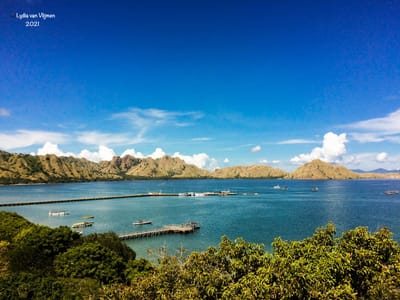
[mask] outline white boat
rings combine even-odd
[[[141,225],[152,224],[152,221],[150,220],[138,220],[134,222],[133,221],[133,225]]]
[[[400,191],[396,190],[388,190],[384,192],[385,194],[390,195],[395,195],[400,193]]]
[[[278,185],[276,185],[272,187],[274,188],[272,189],[276,189],[277,190],[282,188]]]
[[[312,192],[317,192],[319,190],[318,187],[313,187],[312,190]]]
[[[63,211],[49,211],[48,215],[51,216],[62,216],[69,215],[69,212],[65,211],[61,210]]]

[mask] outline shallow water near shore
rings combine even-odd
[[[232,239],[241,237],[250,242],[263,243],[267,251],[271,251],[271,243],[275,237],[279,236],[287,240],[299,240],[311,235],[317,227],[326,225],[330,221],[334,222],[339,236],[343,231],[359,226],[367,226],[371,232],[386,225],[393,233],[396,240],[400,241],[400,195],[385,195],[384,190],[400,190],[400,180],[300,181],[296,180],[151,180],[30,185],[0,186],[0,203],[124,195],[155,192],[170,193],[199,192],[229,190],[238,194],[233,196],[184,197],[152,197],[119,199],[6,207],[0,209],[16,212],[32,222],[53,227],[63,225],[70,226],[74,223],[83,221],[82,217],[86,215],[94,216],[94,225],[83,229],[83,234],[113,231],[119,234],[158,228],[168,224],[179,224],[191,221],[199,222],[202,228],[191,234],[166,235],[126,241],[136,251],[138,257],[147,257],[147,250],[166,247],[171,255],[180,247],[191,251],[201,251],[210,246],[218,246],[221,236],[225,235]],[[65,216],[48,216],[49,210],[65,210],[70,213]],[[152,220],[152,225],[135,226],[131,223],[139,219]],[[289,188],[286,190],[273,189],[275,185]],[[312,192],[313,186],[318,186],[318,192]]]

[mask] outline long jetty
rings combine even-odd
[[[108,196],[92,197],[84,198],[62,199],[45,200],[31,201],[26,201],[7,203],[0,203],[0,207],[11,206],[18,206],[33,205],[46,204],[59,203],[74,202],[89,201],[106,200],[117,199],[130,198],[145,197],[164,196],[162,197],[171,196],[179,196],[179,194],[175,193],[149,193],[145,194],[138,194],[124,195]]]
[[[161,228],[151,230],[136,232],[118,235],[121,240],[125,240],[143,238],[156,236],[168,234],[172,234],[176,233],[183,234],[191,233],[200,228],[199,224],[195,222],[190,222],[190,223],[178,225],[165,225]]]
[[[4,203],[0,203],[0,207],[12,206],[16,206],[37,205],[44,204],[63,203],[70,202],[93,201],[101,200],[122,199],[127,198],[150,197],[162,197],[193,196],[226,196],[237,195],[237,193],[233,193],[228,191],[220,191],[222,192],[217,192],[195,193],[191,192],[187,193],[170,193],[152,192],[145,194],[144,193],[138,194],[122,195],[108,196],[90,197],[84,198],[62,199],[36,200],[38,201],[27,201]]]

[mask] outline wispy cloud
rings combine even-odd
[[[22,129],[14,132],[8,133],[0,133],[0,148],[5,150],[9,150],[13,149],[22,148],[34,145],[43,144],[47,142],[58,143],[66,143],[70,139],[68,135],[56,132],[45,131],[23,130]]]
[[[119,134],[115,133],[105,133],[97,131],[86,131],[84,132],[79,132],[77,135],[77,140],[81,143],[91,145],[127,145],[136,144],[144,141],[142,137],[138,136],[137,137],[133,137],[128,134],[124,133]]]
[[[349,134],[351,138],[355,140],[363,143],[368,142],[384,142],[382,141],[396,142],[394,143],[400,142],[400,108],[384,117],[376,118],[369,119],[345,125],[344,127],[351,129],[355,131]]]
[[[201,141],[199,142],[209,141],[213,139],[209,137],[199,137],[197,138],[192,138],[192,141]]]
[[[288,144],[309,144],[318,143],[319,141],[312,140],[300,139],[288,139],[290,140],[286,140],[282,141],[276,143],[279,144],[283,144],[281,145]]]
[[[0,117],[5,117],[10,116],[10,112],[6,109],[4,108],[0,108]]]
[[[203,117],[203,113],[192,111],[186,112],[170,111],[158,109],[150,108],[152,109],[131,108],[130,111],[113,114],[111,118],[114,119],[121,119],[129,121],[132,125],[140,129],[141,132],[145,132],[151,128],[159,126],[163,126],[167,125],[179,127],[183,127],[192,125],[194,121],[199,119]]]

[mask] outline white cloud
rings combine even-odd
[[[354,123],[347,125],[351,128],[383,133],[388,134],[396,134],[400,133],[400,108],[384,117],[380,118],[375,118]]]
[[[339,135],[331,132],[327,132],[324,136],[322,147],[317,147],[312,150],[310,154],[301,154],[292,158],[290,161],[293,163],[302,164],[311,161],[315,159],[320,159],[327,162],[337,162],[341,160],[343,156],[346,152],[346,145],[347,141],[345,132]]]
[[[375,153],[377,152],[368,152],[364,153],[360,153],[349,156],[345,156],[343,159],[343,164],[345,164],[348,168],[353,169],[361,169],[366,171],[375,170],[373,169],[383,168],[389,170],[396,169],[400,169],[400,155],[394,156],[396,155],[390,155],[385,152]]]
[[[59,148],[57,144],[54,144],[50,142],[46,142],[43,146],[43,147],[38,149],[37,154],[38,155],[55,154],[53,155],[60,156],[77,156],[73,153],[69,152],[64,152],[60,149]]]
[[[377,142],[381,142],[385,141],[385,138],[379,136],[378,134],[374,133],[363,133],[353,132],[349,134],[353,140],[355,140],[361,143]]]
[[[110,161],[116,155],[113,149],[100,145],[98,151],[96,152],[92,152],[86,149],[82,150],[77,156],[92,161],[96,162],[105,161]]]
[[[10,112],[6,109],[4,108],[0,108],[0,117],[5,117],[10,116]]]
[[[199,137],[197,138],[192,138],[192,141],[208,141],[212,140],[212,138],[206,137]]]
[[[3,133],[0,133],[0,148],[6,150],[28,147],[28,146],[44,144],[44,143],[49,142],[59,144],[67,142],[68,136],[64,134],[55,132],[45,131],[22,130],[18,130],[15,132],[7,134]]]
[[[350,133],[351,138],[357,141],[362,143],[371,142],[382,142],[386,141],[396,143],[400,143],[400,108],[384,117],[365,120],[346,125],[344,127],[350,128],[356,131]]]
[[[193,111],[191,112],[183,112],[169,111],[158,109],[151,108],[151,109],[132,108],[126,112],[117,113],[112,115],[112,119],[122,119],[127,120],[136,127],[140,129],[141,134],[154,127],[164,125],[171,125],[179,127],[188,126],[192,124],[193,120],[199,119],[203,117],[202,113]]]
[[[298,139],[289,139],[291,140],[286,140],[278,142],[277,144],[305,144],[316,143],[318,142],[314,140]]]
[[[187,155],[183,155],[178,152],[175,152],[172,157],[176,157],[181,159],[185,161],[186,163],[195,165],[196,166],[200,168],[210,170],[214,170],[218,168],[218,164],[216,160],[214,158],[210,158],[206,153],[200,153],[192,155],[193,156]]]
[[[272,163],[274,164],[278,164],[282,161],[278,160],[272,160]]]
[[[127,155],[134,156],[132,157],[139,158],[144,158],[145,156],[140,152],[136,152],[135,149],[126,149],[121,155],[121,157],[123,157]]]
[[[268,160],[264,159],[259,161],[261,162],[259,163],[266,164],[268,163]]]
[[[151,154],[147,156],[151,158],[153,159],[156,159],[161,158],[167,155],[163,150],[162,148],[156,148],[154,152]]]
[[[251,153],[252,151],[253,153],[261,151],[262,148],[260,148],[262,147],[258,145],[254,147],[251,149]]]
[[[231,161],[227,158],[225,158],[223,162],[225,163],[229,163]]]
[[[120,145],[135,144],[143,141],[143,139],[139,137],[133,138],[126,134],[104,133],[96,131],[87,131],[85,132],[79,132],[78,135],[77,140],[83,144],[96,145],[102,144],[103,145]]]
[[[388,153],[384,152],[380,152],[382,153],[378,153],[376,156],[376,159],[374,159],[378,162],[385,162],[388,158]]]

